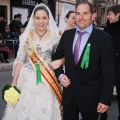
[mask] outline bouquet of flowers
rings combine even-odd
[[[15,87],[17,86],[12,86],[7,84],[3,89],[2,92],[2,97],[7,103],[12,104],[16,104],[18,101],[20,97],[20,91]]]

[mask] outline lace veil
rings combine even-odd
[[[37,7],[42,6],[43,6],[48,10],[49,14],[49,24],[47,29],[52,31],[59,32],[59,28],[58,28],[54,19],[50,10],[44,3],[41,3],[36,6],[35,7],[31,15],[30,19],[26,28],[24,32],[20,37],[19,39],[21,44],[24,44],[25,40],[26,40],[29,33],[30,28],[31,29],[35,29],[35,27],[33,19],[34,15],[34,11]]]

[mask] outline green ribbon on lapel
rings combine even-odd
[[[89,61],[90,49],[91,44],[89,43],[88,43],[85,50],[82,60],[81,65],[80,65],[83,70],[84,66],[86,70],[87,69],[89,65]]]
[[[40,71],[40,67],[39,63],[36,63],[36,84],[41,83],[42,83],[41,75]]]

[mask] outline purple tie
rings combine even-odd
[[[79,32],[78,30],[78,38],[75,44],[74,51],[74,60],[75,66],[78,62],[79,58],[79,52],[81,40],[81,36],[85,33],[86,33],[86,31],[82,32]]]

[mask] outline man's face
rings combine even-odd
[[[76,10],[76,23],[78,27],[82,30],[86,28],[91,24],[92,24],[92,22],[94,19],[94,15],[90,12],[90,8],[88,4],[82,4],[78,5],[78,6]]]
[[[116,15],[111,11],[109,11],[107,17],[110,23],[113,23],[118,21],[119,13]]]

